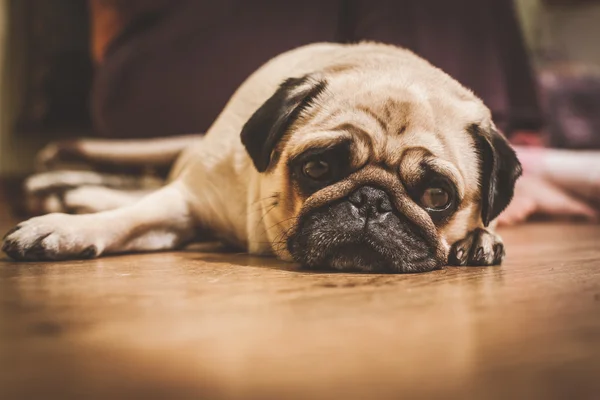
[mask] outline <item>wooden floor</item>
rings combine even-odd
[[[419,275],[377,275],[309,273],[271,259],[194,251],[178,253],[124,256],[77,262],[17,264],[0,260],[0,399],[114,399],[323,398],[600,399],[600,226],[539,224],[503,231],[509,255],[505,266],[488,268],[451,268]],[[5,230],[12,222],[0,204],[0,230]]]

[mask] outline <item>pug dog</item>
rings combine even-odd
[[[110,205],[93,205],[103,184],[76,189],[88,189],[87,195],[80,193],[79,202],[88,213],[79,215],[53,213],[29,219],[7,233],[2,249],[14,260],[33,261],[95,258],[107,254],[178,249],[192,241],[199,231],[208,231],[221,240],[256,255],[271,255],[314,269],[387,273],[428,272],[448,264],[487,266],[501,263],[505,253],[502,241],[491,229],[492,222],[512,200],[515,182],[521,174],[521,166],[512,147],[494,125],[490,111],[477,96],[442,71],[406,49],[377,43],[341,44],[322,43],[305,46],[280,55],[262,66],[240,86],[205,136],[182,139],[175,145],[141,143],[137,154],[135,141],[106,147],[100,142],[75,141],[51,152],[50,159],[67,154],[94,161],[175,160],[165,186],[142,195],[128,192],[114,193]]]

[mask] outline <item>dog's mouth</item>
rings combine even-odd
[[[418,245],[413,247],[391,241],[382,241],[379,235],[366,230],[362,232],[334,231],[328,232],[326,236],[319,232],[310,233],[306,239],[301,234],[288,242],[288,247],[295,261],[310,269],[317,270],[332,270],[348,272],[385,273],[409,273],[430,271],[439,268],[443,263],[436,259],[433,251],[427,246]]]
[[[334,246],[327,248],[324,254],[324,262],[325,268],[329,268],[341,271],[354,272],[391,273],[399,273],[422,272],[434,269],[438,266],[433,263],[434,259],[429,253],[421,257],[415,258],[381,244],[377,243],[377,240],[369,235],[360,235],[362,236],[359,240]]]
[[[390,208],[374,212],[362,212],[351,199],[344,199],[315,210],[301,217],[294,234],[290,236],[287,242],[288,249],[295,261],[310,269],[381,273],[405,273],[430,271],[441,267],[445,261],[438,258],[437,245],[426,238],[421,229],[403,215]],[[359,203],[363,209],[365,204]]]

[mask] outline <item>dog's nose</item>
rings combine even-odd
[[[352,193],[349,197],[350,203],[356,207],[361,215],[363,215],[369,218],[373,218],[383,214],[389,213],[393,210],[391,201],[387,193],[383,190],[369,186],[364,186]]]

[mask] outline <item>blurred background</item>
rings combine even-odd
[[[518,144],[541,144],[561,148],[600,148],[600,0],[545,0],[365,1],[356,0],[305,1],[291,9],[288,2],[267,1],[127,0],[0,0],[0,176],[21,176],[32,171],[34,153],[51,140],[83,136],[106,137],[154,137],[205,131],[238,85],[261,64],[281,52],[310,42],[376,40],[408,47],[438,65],[474,91],[488,103],[499,126]]]

